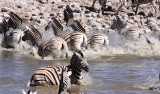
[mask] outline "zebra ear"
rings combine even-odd
[[[77,51],[74,53],[78,56],[84,57],[83,53],[81,51]]]

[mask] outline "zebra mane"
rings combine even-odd
[[[73,24],[71,26],[74,31],[83,32],[83,33],[87,33],[87,31],[78,20],[75,20]]]
[[[23,24],[22,23],[22,19],[16,14],[12,12],[9,13],[10,17],[8,23],[9,24],[10,24],[12,28],[12,25],[15,30],[19,25]]]
[[[42,36],[40,32],[32,25],[30,25],[29,28],[30,28],[29,33],[31,34],[31,38],[35,40],[35,42],[38,42],[38,40],[42,39]]]
[[[65,10],[64,11],[64,20],[66,21],[67,25],[69,25],[73,24],[74,20],[73,16],[73,12],[71,8],[70,9],[69,5],[67,5]]]
[[[3,19],[1,24],[0,25],[0,30],[2,30],[1,33],[6,33],[9,29],[7,25],[7,23],[5,19]]]
[[[49,23],[50,25],[51,26],[52,26],[53,31],[56,36],[58,34],[58,32],[62,32],[63,30],[63,26],[59,23],[57,19],[53,17],[52,20],[53,21]]]

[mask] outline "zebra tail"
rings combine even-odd
[[[34,86],[31,84],[33,80],[33,76],[35,75],[33,75],[30,80],[29,82],[28,80],[27,87]]]

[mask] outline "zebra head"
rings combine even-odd
[[[60,80],[59,90],[58,94],[63,94],[64,91],[64,94],[65,94],[68,93],[66,94],[71,93],[71,81],[70,77],[72,73],[72,71],[68,70],[70,71],[64,70],[62,72],[61,82]],[[58,72],[58,74],[59,74],[59,73]]]
[[[76,51],[73,55],[71,59],[71,66],[72,66],[76,69],[81,70],[79,71],[85,70],[87,73],[89,70],[90,69],[88,64],[82,52],[80,51]]]

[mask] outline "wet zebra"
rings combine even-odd
[[[72,75],[70,76],[71,80],[71,84],[82,84],[78,81],[81,81],[83,78],[81,74],[82,70],[85,70],[87,73],[89,70],[89,66],[82,52],[80,51],[76,51],[73,55],[70,62],[70,65],[66,66],[51,66],[39,68],[32,76],[30,81],[29,81],[28,85],[37,85],[35,86],[40,85],[60,85],[60,82],[61,76],[57,74],[60,73],[62,73],[63,70],[68,70],[66,71],[70,70],[72,71]],[[35,82],[32,84],[30,83]]]
[[[1,35],[3,33],[5,33],[9,30],[6,20],[3,18],[0,22],[0,31]]]
[[[121,32],[120,31],[120,35],[121,35],[127,40],[137,40],[142,37],[144,37],[146,41],[148,44],[152,44],[152,42],[145,36],[145,32],[142,30],[143,29],[137,26],[133,26],[131,27],[130,27],[126,29]]]
[[[85,33],[79,32],[73,31],[75,32],[67,32],[63,31],[63,28],[61,24],[54,18],[53,17],[51,22],[49,22],[49,24],[47,26],[52,28],[53,32],[54,32],[55,36],[62,37],[67,43],[68,47],[72,50],[82,50],[86,48],[87,46],[87,35],[86,37]]]
[[[65,58],[63,57],[67,58],[68,56],[68,47],[66,41],[60,37],[53,37],[55,38],[46,39],[48,40],[43,40],[39,41],[40,43],[38,45],[38,52],[39,56],[43,57],[41,58],[48,56],[52,56],[54,58],[58,57],[62,57]]]
[[[10,30],[5,33],[4,34],[3,40],[1,45],[3,46],[1,47],[8,48],[15,48],[17,44],[19,44],[22,40],[22,36],[23,38],[24,32],[22,30],[18,29],[12,29],[14,30]]]
[[[65,70],[63,71],[62,72],[62,76],[60,82],[58,94],[70,94],[71,92],[71,81],[70,77],[72,73],[73,72]]]
[[[109,46],[109,40],[107,35],[102,33],[95,33],[91,35],[90,34],[88,41],[88,47],[96,51],[100,50],[104,48],[107,48],[108,50]]]

